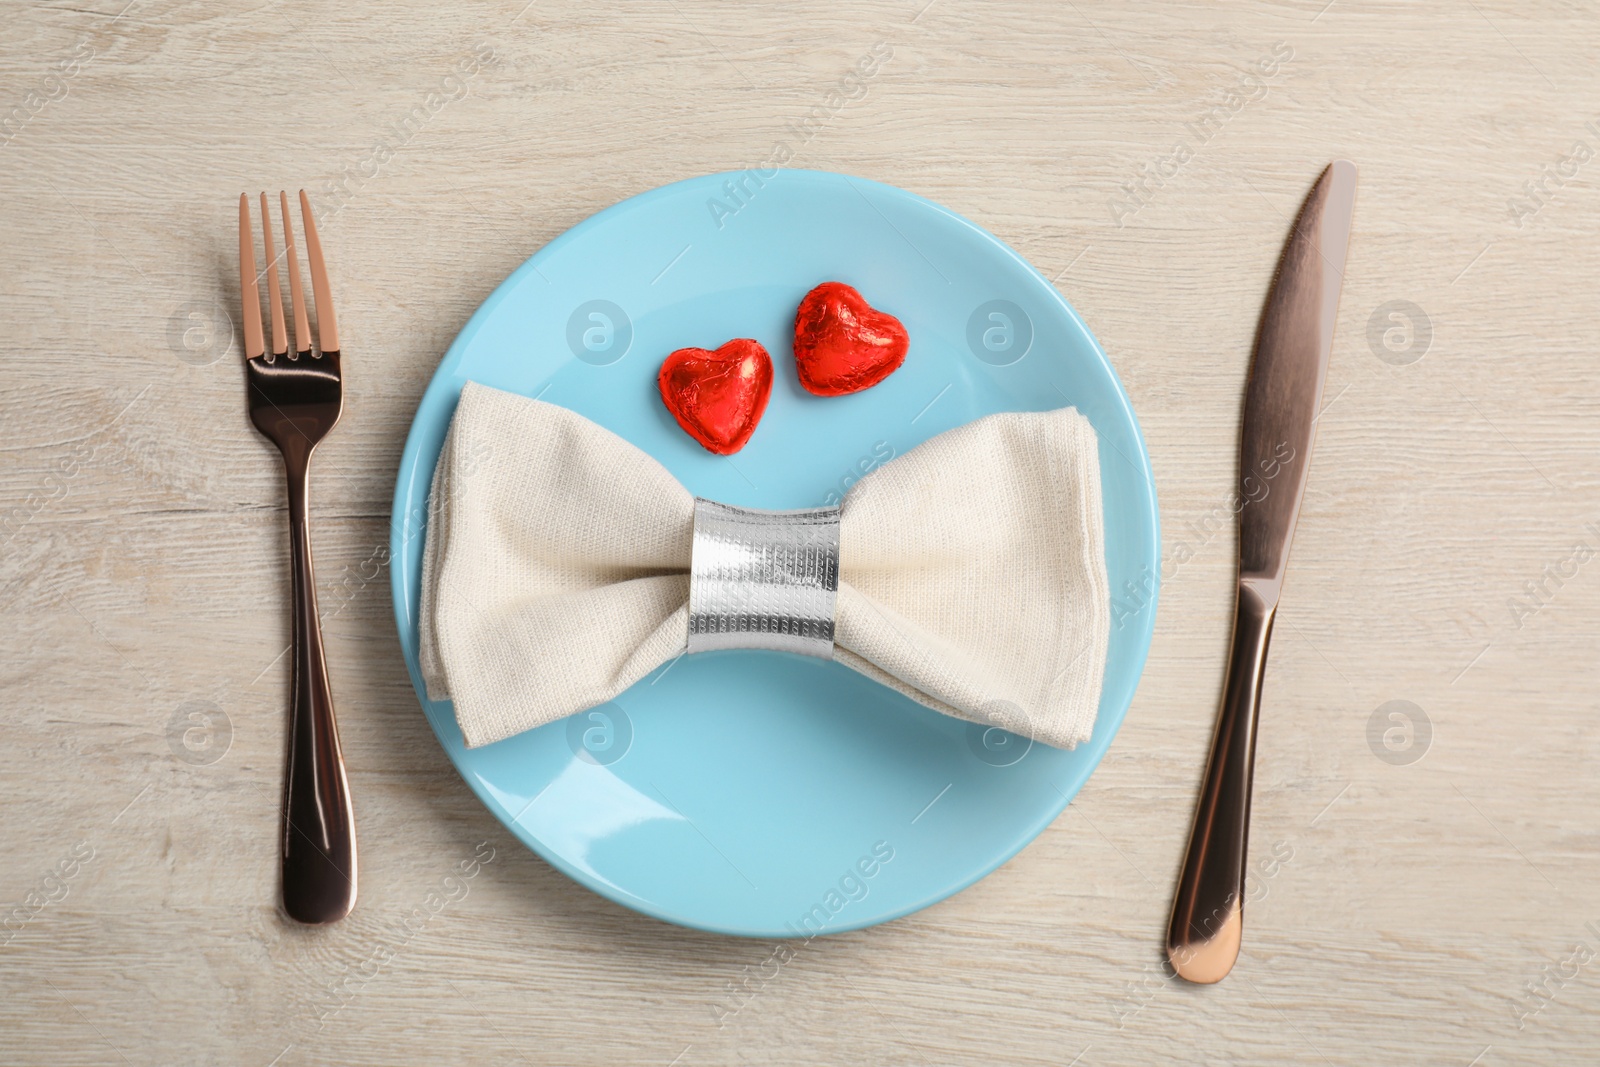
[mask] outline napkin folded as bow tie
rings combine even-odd
[[[420,602],[420,661],[430,699],[451,699],[467,745],[487,744],[609,701],[686,649],[695,499],[653,457],[571,410],[469,382],[463,391],[432,482]],[[1019,733],[1055,747],[1071,747],[1090,737],[1098,706],[1110,621],[1096,435],[1085,416],[1066,408],[1048,412],[993,414],[940,435],[862,476],[841,502],[833,659],[941,713]]]

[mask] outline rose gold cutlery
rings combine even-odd
[[[1256,727],[1269,641],[1306,478],[1330,352],[1353,211],[1357,169],[1348,161],[1335,161],[1324,170],[1305,201],[1284,248],[1259,325],[1245,401],[1240,454],[1240,494],[1247,503],[1239,511],[1239,563],[1235,626],[1222,701],[1169,927],[1166,952],[1177,975],[1198,983],[1218,982],[1230,972],[1239,952]]]
[[[331,923],[349,914],[356,897],[356,850],[354,822],[327,674],[317,605],[307,510],[310,459],[315,448],[339,420],[342,408],[340,356],[336,320],[321,248],[307,196],[299,193],[318,327],[318,343],[314,349],[297,260],[287,194],[280,192],[280,208],[294,322],[295,351],[290,352],[266,193],[260,199],[271,321],[271,352],[266,351],[247,195],[240,197],[240,271],[250,416],[257,429],[280,449],[286,470],[293,580],[293,679],[282,826],[282,901],[287,915],[303,923]]]

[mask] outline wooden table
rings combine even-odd
[[[1207,6],[893,1],[862,6],[566,3],[341,5],[104,0],[10,8],[0,49],[0,246],[3,668],[0,1061],[35,1064],[714,1064],[1589,1063],[1600,1046],[1600,732],[1595,722],[1600,593],[1600,386],[1595,385],[1600,32],[1593,7],[1481,0],[1385,5],[1346,0]],[[968,892],[892,925],[818,941],[721,1027],[716,1013],[771,949],[644,920],[572,883],[514,842],[454,773],[418,710],[395,638],[384,561],[393,478],[411,413],[438,359],[473,309],[526,256],[600,207],[683,176],[761,164],[783,140],[800,166],[846,171],[912,189],[974,219],[1019,249],[1065,292],[1109,351],[1143,421],[1161,495],[1166,571],[1150,662],[1124,729],[1085,791],[1029,849]],[[1291,213],[1321,165],[1342,155],[1362,177],[1328,393],[1263,705],[1245,955],[1226,983],[1201,989],[1168,978],[1159,949],[1227,653],[1234,535],[1228,517],[1242,384],[1256,316]],[[346,415],[316,470],[314,523],[325,623],[363,847],[360,906],[334,929],[296,929],[275,908],[288,633],[284,500],[276,454],[247,424],[239,360],[234,219],[239,191],[301,187],[339,207],[323,228],[350,365]],[[430,894],[482,841],[491,860],[441,908]],[[885,57],[869,78],[842,80],[873,50]]]

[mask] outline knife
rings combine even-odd
[[[1244,407],[1240,457],[1239,559],[1235,622],[1222,700],[1169,926],[1166,951],[1175,973],[1191,982],[1214,983],[1227,976],[1237,957],[1241,939],[1255,737],[1267,652],[1305,482],[1329,359],[1353,212],[1357,168],[1349,161],[1335,161],[1325,168],[1306,199],[1284,247],[1258,327]]]

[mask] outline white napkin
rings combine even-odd
[[[434,475],[421,587],[421,666],[431,699],[451,699],[468,746],[487,744],[609,701],[686,648],[694,497],[657,461],[607,430],[564,408],[470,382],[465,386]],[[938,436],[862,476],[842,501],[834,659],[942,713],[1008,730],[1056,747],[1071,747],[1090,737],[1098,706],[1110,621],[1096,434],[1084,416],[1068,407],[1051,412],[993,414]]]

